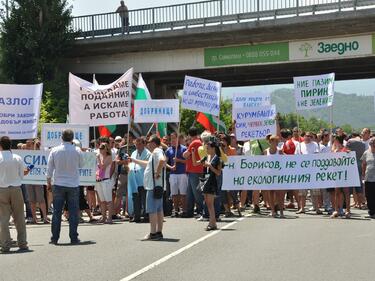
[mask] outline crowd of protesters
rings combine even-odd
[[[29,171],[15,156],[10,160],[12,153],[6,137],[2,138],[0,144],[0,171],[1,249],[6,252],[10,248],[9,221],[11,212],[18,231],[18,244],[21,249],[27,249],[26,235],[20,220],[21,215],[26,209],[26,223],[38,224],[37,209],[40,209],[41,223],[50,223],[48,216],[53,212],[51,244],[58,244],[62,216],[69,221],[71,243],[79,243],[77,228],[78,223],[112,224],[114,220],[127,220],[132,223],[150,222],[150,232],[143,240],[163,240],[163,226],[164,216],[187,218],[195,218],[200,221],[208,221],[206,231],[217,230],[217,222],[223,217],[241,216],[245,210],[274,217],[285,218],[284,209],[295,210],[296,214],[310,212],[335,218],[341,217],[350,218],[352,208],[368,209],[369,217],[375,218],[375,138],[367,127],[359,133],[346,134],[341,128],[335,129],[335,134],[323,129],[318,132],[301,132],[298,128],[278,130],[278,135],[269,135],[266,139],[238,142],[234,134],[200,132],[192,126],[186,135],[173,133],[163,138],[153,135],[137,138],[131,133],[123,138],[101,137],[91,142],[91,149],[82,149],[79,141],[73,140],[72,131],[63,132],[63,145],[53,148],[49,158],[46,186],[20,185],[21,178]],[[297,188],[290,191],[277,190],[267,191],[255,190],[222,191],[222,173],[229,156],[240,155],[250,156],[255,155],[296,154],[333,153],[353,151],[356,153],[361,185],[353,187],[342,187],[306,190]],[[97,161],[96,182],[95,186],[78,186],[78,172],[82,155],[85,151],[96,152]],[[36,140],[29,140],[22,144],[18,144],[17,149],[40,149],[40,142]],[[14,195],[8,192],[22,194],[22,204],[7,204],[4,199]],[[8,170],[12,161],[19,171],[17,180],[9,181]],[[306,200],[311,200],[311,208],[306,209]],[[86,213],[90,220],[83,220],[82,212]],[[53,176],[55,186],[50,185]]]

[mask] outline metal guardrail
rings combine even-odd
[[[256,21],[286,16],[293,17],[309,14],[313,14],[321,12],[339,12],[350,9],[355,10],[361,7],[365,8],[375,5],[375,0],[211,0],[192,3],[165,6],[133,10],[129,10],[129,27],[122,26],[122,21],[120,16],[117,12],[74,17],[72,24],[73,29],[77,34],[76,39],[82,39],[151,32],[189,28],[201,26],[223,24],[248,21]]]

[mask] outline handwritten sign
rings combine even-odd
[[[270,106],[271,104],[271,97],[270,93],[262,92],[253,92],[249,93],[234,93],[233,96],[232,100],[233,108],[249,108],[266,106]]]
[[[219,82],[208,80],[203,79],[189,76],[185,76],[182,100],[182,107],[188,109],[209,114],[216,116],[219,116],[220,112],[220,103],[221,83]]]
[[[275,105],[268,106],[253,108],[233,108],[233,114],[232,118],[236,121],[235,128],[236,126],[236,136],[237,140],[242,141],[254,140],[259,139],[263,139],[269,134],[276,134],[276,123],[275,119],[277,114]]]
[[[296,106],[297,110],[314,109],[327,107],[332,106],[334,97],[334,86],[335,76],[334,72],[329,74],[320,75],[316,76],[312,76],[294,77],[294,90],[296,102]]]

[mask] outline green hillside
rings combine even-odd
[[[375,121],[374,100],[374,96],[359,96],[355,94],[347,94],[335,93],[333,116],[334,124],[341,126],[348,124],[357,129],[368,127],[375,129]],[[272,103],[276,104],[277,110],[281,113],[288,113],[295,112],[295,101],[292,89],[280,89],[273,92],[271,96]],[[328,122],[329,120],[329,109],[321,109],[317,110],[303,111],[299,113],[308,118],[313,116],[319,119],[322,119]]]

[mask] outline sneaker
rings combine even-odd
[[[16,252],[26,252],[30,251],[29,247],[27,246],[23,247],[20,247],[18,251]]]
[[[49,244],[54,245],[58,245],[58,241],[56,240],[51,239],[49,243]]]
[[[162,232],[156,232],[155,235],[152,240],[162,240],[164,238]]]
[[[147,234],[143,239],[142,237],[141,241],[147,241],[158,240],[162,239],[160,238],[160,234],[158,237],[157,233],[151,233]]]

